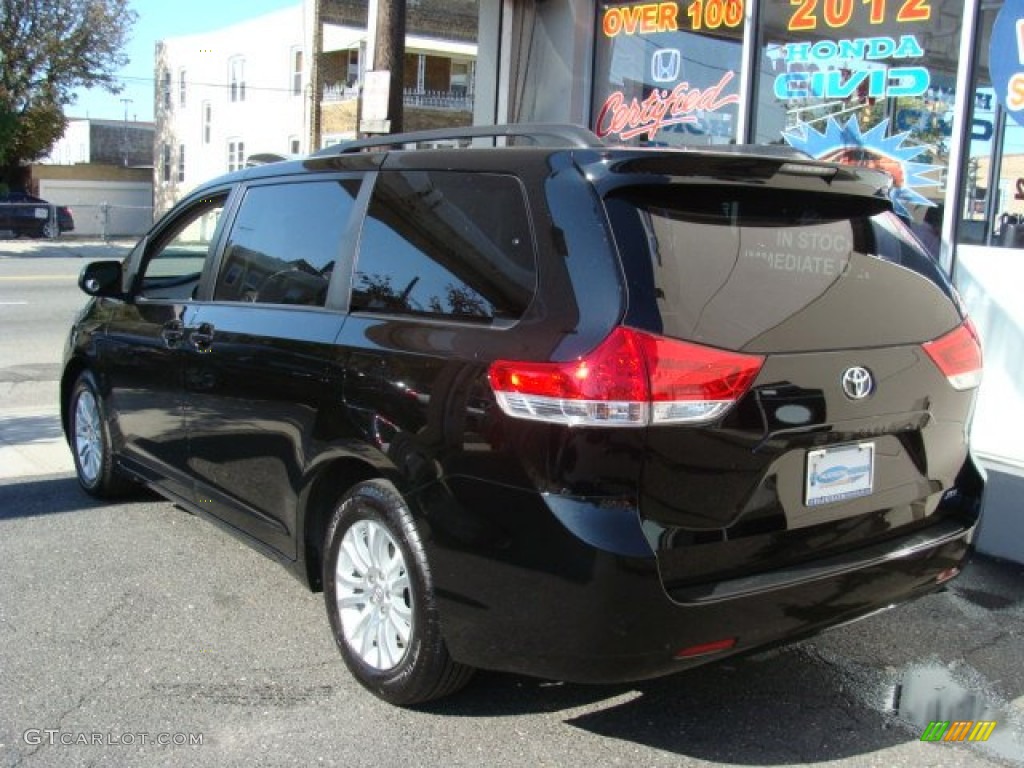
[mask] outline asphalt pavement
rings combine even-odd
[[[57,419],[56,388],[63,335],[80,299],[73,282],[83,259],[122,255],[130,246],[68,245],[60,252],[13,251],[0,240],[0,647],[0,766],[453,766],[1024,766],[1024,567],[979,557],[947,590],[802,643],[644,683],[619,686],[582,686],[481,672],[463,693],[415,711],[393,708],[368,695],[348,675],[330,636],[321,596],[311,594],[282,569],[213,525],[144,493],[119,505],[92,501],[77,486]],[[932,720],[970,720],[996,723],[987,742],[933,743],[920,740]]]

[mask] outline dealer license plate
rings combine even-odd
[[[808,452],[805,500],[806,506],[814,506],[841,501],[870,494],[873,490],[874,444],[869,442],[827,448]]]

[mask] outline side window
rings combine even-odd
[[[523,189],[517,178],[502,175],[431,171],[381,172],[372,196],[361,239],[351,302],[352,311],[416,314],[480,322],[520,318],[534,293],[536,272],[533,244]]]
[[[325,305],[330,278],[341,248],[360,183],[358,179],[350,179],[256,186],[247,190],[228,237],[223,265],[215,286],[214,300],[316,306]]]
[[[212,243],[214,240],[227,195],[223,194],[202,200],[183,213],[151,246],[149,255],[138,280],[138,296],[148,299],[186,300],[192,298],[197,287]]]

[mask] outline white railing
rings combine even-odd
[[[359,86],[348,86],[342,83],[338,83],[324,86],[323,102],[338,102],[358,99],[359,91]]]
[[[406,106],[449,110],[472,111],[474,102],[473,96],[464,93],[448,91],[419,91],[415,89],[405,89],[403,101]]]
[[[403,103],[408,106],[432,109],[459,111],[473,111],[474,96],[455,91],[432,91],[407,88],[403,94]],[[323,102],[335,103],[357,99],[359,95],[359,86],[355,85],[351,86],[340,83],[324,86]]]

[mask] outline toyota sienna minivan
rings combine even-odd
[[[63,421],[81,485],[91,495],[110,498],[140,483],[241,537],[325,594],[329,625],[347,666],[362,685],[390,703],[412,705],[456,691],[478,667],[580,682],[630,681],[657,676],[820,631],[941,588],[965,563],[979,515],[984,482],[968,451],[968,428],[982,369],[979,340],[946,276],[891,209],[889,176],[876,170],[815,161],[775,147],[715,147],[699,150],[607,146],[579,127],[518,125],[392,136],[331,147],[304,159],[249,168],[203,184],[160,220],[123,262],[93,262],[79,282],[91,299],[70,331],[61,387]]]

